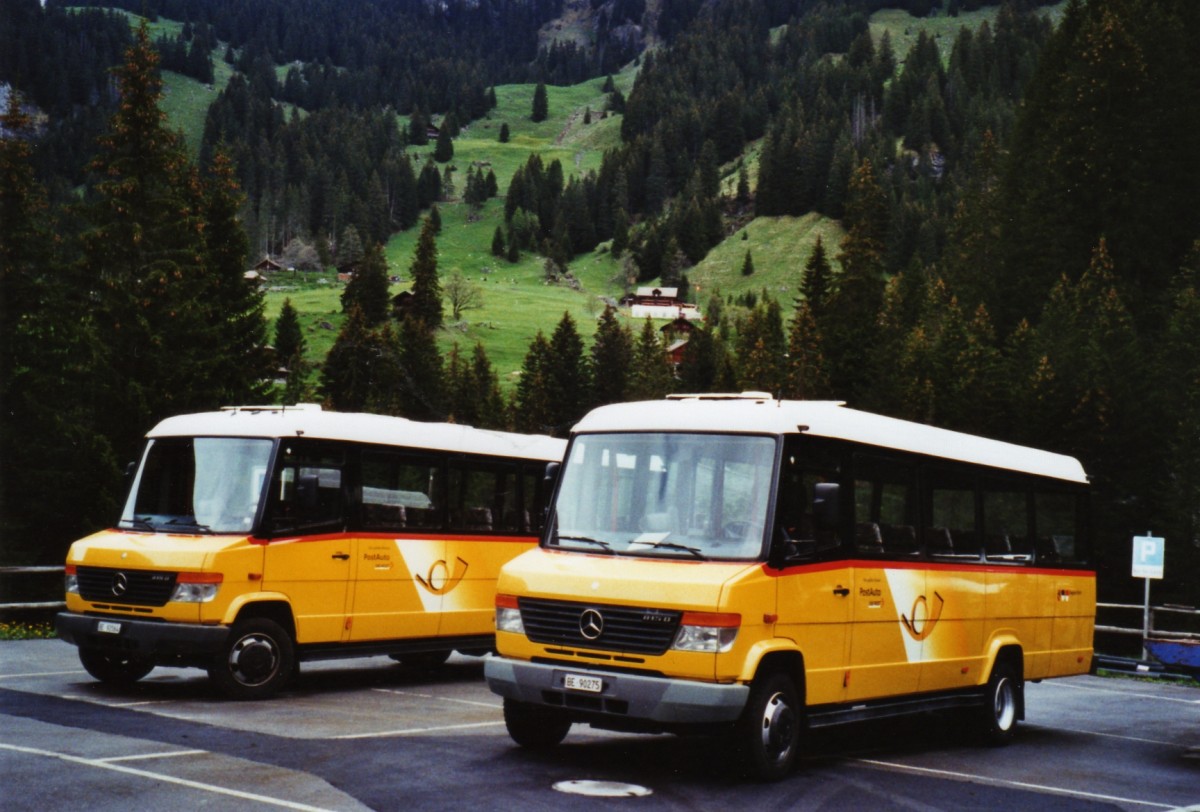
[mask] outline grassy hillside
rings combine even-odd
[[[527,254],[516,264],[490,256],[491,236],[503,220],[503,201],[495,199],[474,215],[454,199],[440,206],[443,227],[438,239],[439,267],[443,283],[457,272],[481,290],[482,307],[464,312],[461,322],[452,325],[447,302],[447,325],[439,339],[444,351],[456,343],[467,349],[482,341],[504,385],[512,385],[532,338],[540,330],[548,334],[566,311],[571,313],[584,337],[590,337],[605,297],[617,298],[622,294],[621,263],[608,254],[606,245],[573,261],[570,269],[578,284],[546,284],[541,257]],[[534,85],[496,86],[497,105],[486,118],[470,123],[454,142],[456,196],[461,192],[469,166],[493,170],[502,196],[514,172],[536,152],[548,163],[559,159],[567,176],[598,169],[605,150],[619,146],[620,116],[604,114],[603,76],[571,87],[548,87],[549,117],[539,124],[529,121]],[[803,269],[818,233],[834,265],[842,233],[839,224],[814,214],[801,217],[757,218],[735,232],[688,273],[701,308],[716,289],[728,296],[765,291],[785,304],[795,298]],[[331,347],[343,320],[340,302],[342,285],[330,274],[278,275],[267,294],[267,314],[273,323],[286,297],[298,309],[309,347],[309,361],[318,365]],[[171,126],[183,132],[193,150],[198,149],[207,107],[232,74],[221,50],[213,53],[216,79],[211,87],[166,71],[164,108]],[[877,39],[888,30],[898,59],[905,55],[922,30],[935,38],[947,58],[957,30],[995,20],[998,6],[951,17],[914,18],[902,11],[886,10],[872,15],[869,28]],[[401,280],[392,285],[392,294],[406,289],[418,229],[394,235],[385,248],[391,275]],[[752,144],[743,158],[753,186],[757,168],[758,144]],[[635,65],[613,78],[627,96],[637,75]],[[150,26],[154,36],[178,33],[181,24],[163,20]],[[737,164],[724,166],[726,186],[731,193],[737,177]],[[741,270],[747,250],[753,258],[755,274],[743,277]],[[497,135],[505,122],[511,131],[508,143],[500,144]],[[1066,1],[1045,9],[1056,20]],[[414,149],[421,161],[433,144]]]

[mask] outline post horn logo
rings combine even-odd
[[[901,621],[905,629],[912,638],[917,641],[922,641],[930,636],[939,619],[943,609],[945,601],[935,590],[933,602],[928,601],[925,595],[917,597],[910,612],[911,618],[901,615]]]
[[[431,593],[437,595],[443,595],[451,591],[462,581],[469,567],[469,563],[458,556],[452,571],[445,560],[434,561],[425,577],[415,575],[416,580]]]

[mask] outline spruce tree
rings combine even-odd
[[[552,401],[550,368],[554,362],[549,343],[540,329],[532,341],[523,361],[513,407],[515,429],[520,432],[546,434],[552,433],[555,427],[556,413]]]
[[[148,425],[171,414],[217,408],[229,394],[220,377],[228,355],[244,353],[245,347],[229,347],[221,328],[224,315],[216,309],[225,303],[211,301],[213,282],[206,258],[219,248],[205,242],[205,190],[180,138],[165,127],[165,117],[158,105],[162,95],[157,56],[143,22],[123,66],[117,70],[121,103],[102,139],[92,170],[100,180],[83,213],[87,226],[81,241],[82,268],[96,294],[95,309],[100,341],[110,352],[112,363],[104,430],[121,456],[133,456]]]
[[[382,245],[375,243],[368,247],[352,278],[347,284],[341,296],[342,310],[347,313],[353,305],[360,308],[368,326],[374,328],[384,323],[388,319],[391,307],[386,259]]]
[[[388,350],[379,333],[371,329],[361,309],[356,306],[352,306],[342,327],[323,364],[321,374],[321,393],[327,406],[335,411],[352,412],[365,411],[378,394],[381,361],[386,357]]]
[[[746,276],[751,276],[754,272],[754,267],[750,250],[746,250],[741,269],[741,275]]]
[[[818,234],[811,253],[805,265],[805,271],[800,287],[800,291],[809,308],[810,316],[819,320],[824,313],[831,286],[832,270],[826,254],[821,235]]]
[[[788,333],[788,353],[783,393],[786,398],[816,400],[829,398],[831,395],[820,333],[809,302],[804,299],[797,304]]]
[[[497,225],[494,232],[491,247],[491,254],[496,257],[505,257],[506,248],[503,230],[501,226]]]
[[[498,141],[501,143],[508,143],[510,139],[510,130],[509,126],[506,122],[501,124],[498,136]]]
[[[675,384],[674,374],[666,354],[666,348],[651,320],[647,318],[644,322],[636,343],[629,385],[629,400],[656,400],[664,397],[671,392]]]
[[[608,305],[601,315],[591,350],[592,386],[591,407],[621,402],[627,399],[633,359],[633,341],[629,330],[618,321],[616,309]]]
[[[0,123],[7,136],[0,139],[0,404],[4,404],[0,432],[0,534],[4,541],[7,564],[61,564],[69,542],[113,519],[120,478],[109,441],[99,431],[93,394],[107,375],[105,351],[96,339],[85,284],[54,251],[54,228],[44,189],[36,181],[32,163],[32,120],[21,108],[21,96],[13,90]]]
[[[432,330],[414,314],[402,320],[399,332],[399,359],[401,384],[398,414],[416,420],[437,422],[446,419],[446,386],[443,363]]]
[[[548,116],[548,98],[545,82],[539,81],[536,86],[533,97],[531,115],[531,120],[536,123],[544,121]]]
[[[431,218],[427,218],[420,233],[410,269],[413,297],[411,307],[412,315],[431,330],[439,329],[443,324],[442,305],[442,294],[437,265],[436,227]]]
[[[441,163],[445,163],[453,159],[454,151],[453,143],[450,131],[444,126],[439,132],[433,156],[435,161]]]
[[[275,347],[277,366],[287,369],[284,402],[298,403],[305,391],[308,370],[305,358],[307,343],[302,331],[297,311],[288,297],[283,304],[275,325]]]
[[[552,433],[558,436],[566,436],[572,426],[586,413],[591,385],[590,368],[584,352],[583,341],[569,312],[564,312],[551,337],[549,345],[552,361],[548,371],[548,382],[553,412]]]

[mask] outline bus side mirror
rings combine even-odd
[[[543,479],[543,491],[547,500],[547,502],[558,480],[560,473],[561,463],[557,462],[549,462],[546,466]]]
[[[840,514],[839,487],[838,483],[816,483],[814,487],[813,506],[813,515],[817,530],[833,530],[837,528]]]

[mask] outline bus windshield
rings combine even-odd
[[[761,436],[671,433],[605,433],[577,435],[562,471],[562,481],[555,504],[555,523],[547,540],[548,545],[583,552],[645,556],[750,560],[761,557],[776,454],[776,438]]]
[[[264,488],[274,440],[242,438],[162,438],[150,440],[120,520],[120,526],[129,529],[163,532],[196,533],[248,533],[252,530]]]

